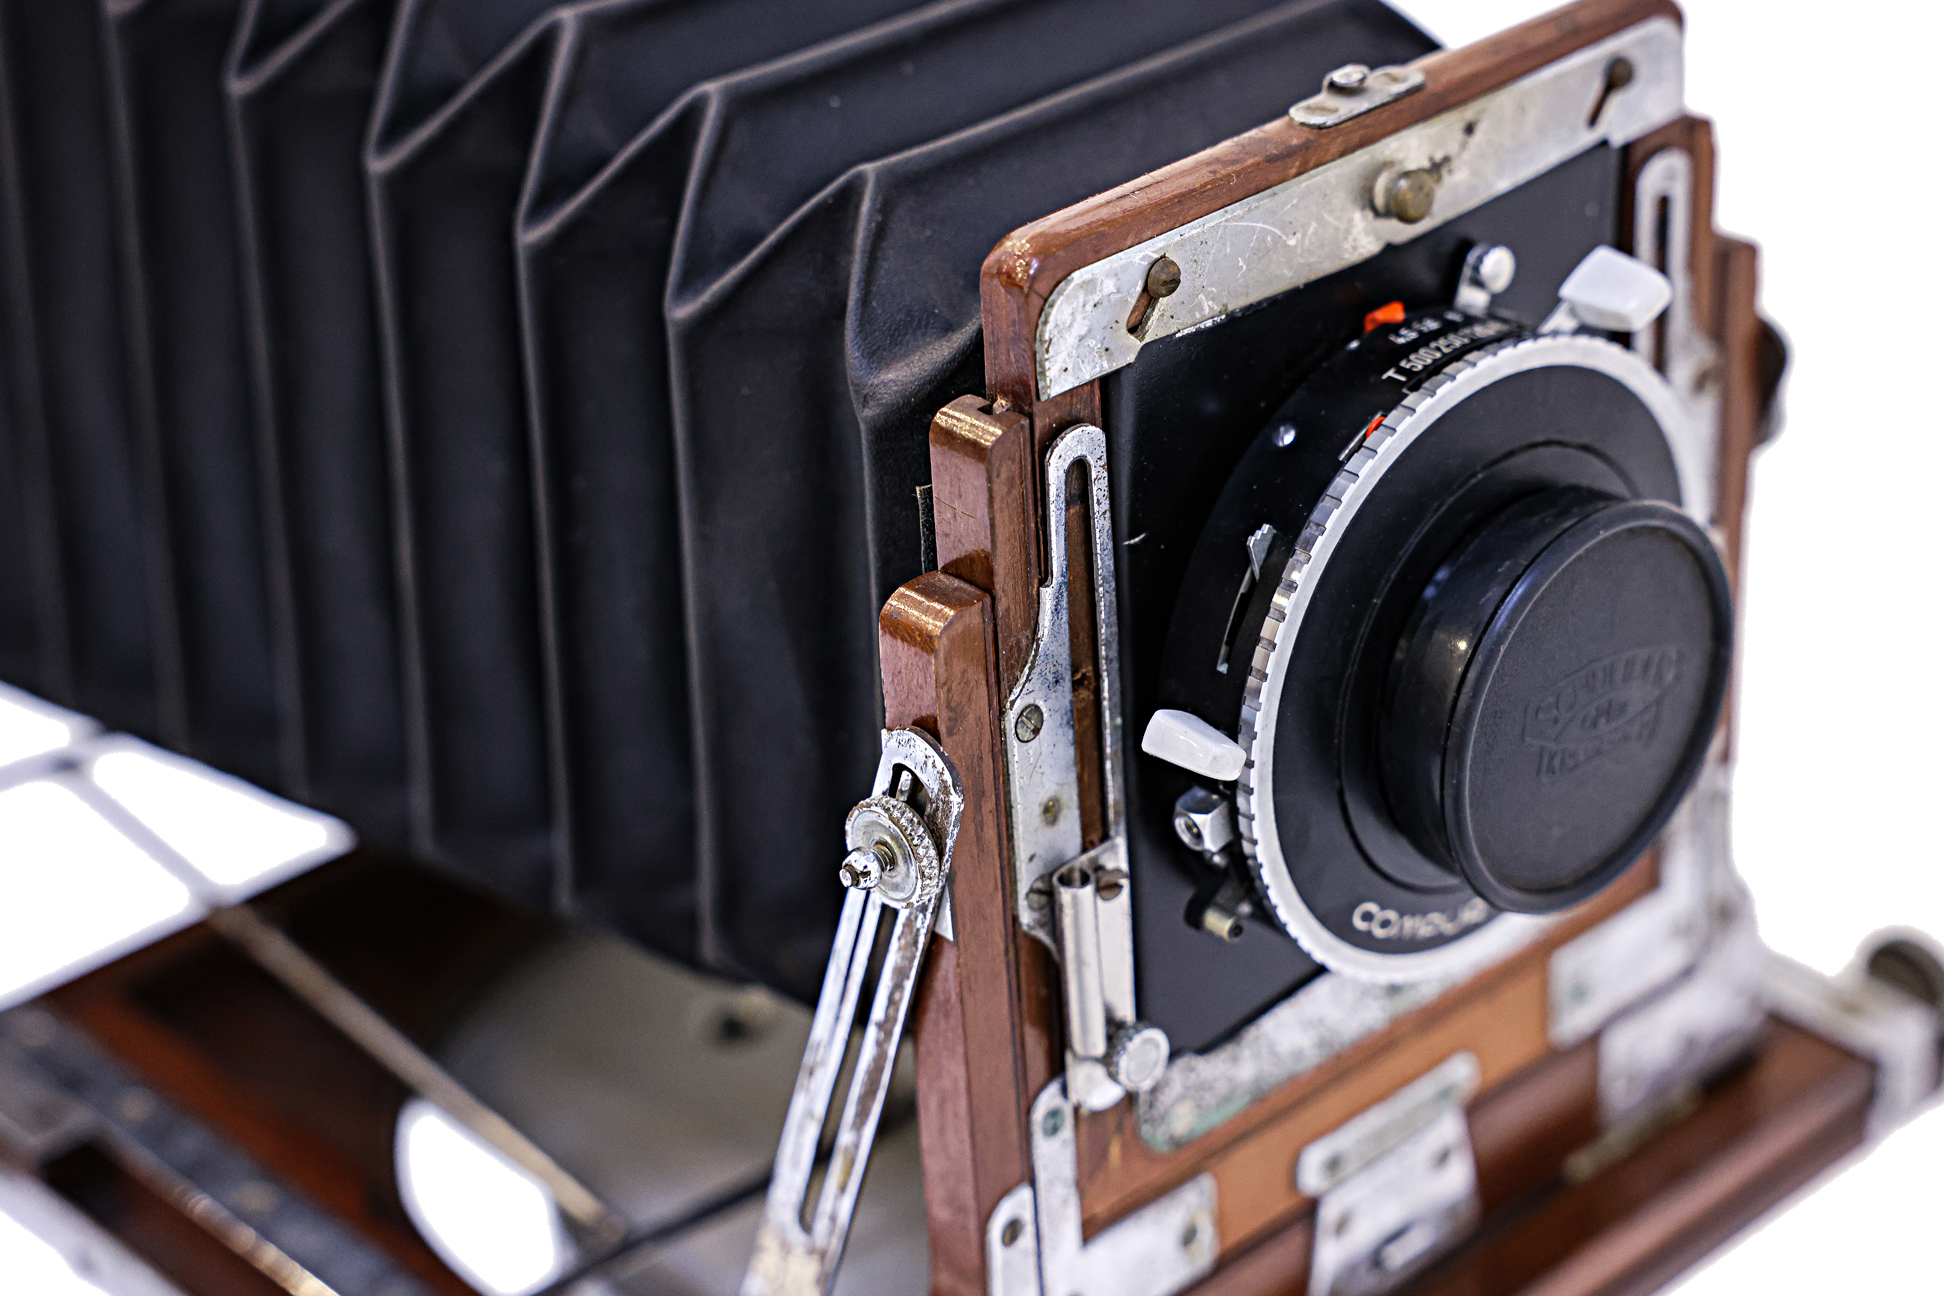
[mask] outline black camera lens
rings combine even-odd
[[[1628,870],[1667,825],[1704,764],[1729,675],[1733,622],[1728,576],[1701,519],[1711,510],[1704,455],[1665,380],[1638,354],[1597,335],[1531,331],[1509,318],[1439,308],[1363,331],[1297,385],[1238,464],[1204,529],[1175,605],[1160,701],[1231,733],[1244,758],[1232,792],[1241,857],[1266,916],[1327,967],[1375,979],[1461,974],[1513,947],[1530,926],[1500,917],[1558,912],[1590,898]]]
[[[1583,488],[1542,491],[1503,508],[1456,548],[1428,583],[1395,653],[1379,722],[1378,745],[1383,789],[1399,825],[1420,851],[1501,910],[1549,913],[1585,899],[1616,877],[1666,824],[1705,753],[1728,677],[1731,610],[1726,574],[1708,536],[1682,512],[1658,501],[1619,499]]]

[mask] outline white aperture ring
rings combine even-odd
[[[1435,949],[1391,955],[1357,947],[1328,929],[1301,898],[1282,852],[1273,799],[1276,725],[1294,647],[1315,588],[1342,535],[1385,472],[1438,418],[1499,380],[1544,367],[1577,367],[1601,373],[1622,385],[1648,409],[1666,439],[1679,481],[1683,508],[1704,527],[1711,523],[1707,484],[1711,430],[1694,426],[1666,381],[1638,355],[1601,338],[1569,332],[1527,336],[1489,346],[1454,362],[1405,398],[1364,437],[1315,506],[1280,579],[1252,655],[1236,738],[1248,755],[1234,793],[1238,835],[1260,891],[1283,929],[1325,968],[1362,980],[1397,984],[1466,975],[1524,945],[1555,919],[1502,913],[1468,934]]]

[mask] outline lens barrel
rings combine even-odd
[[[1585,899],[1614,879],[1664,826],[1704,757],[1727,681],[1732,615],[1726,573],[1710,539],[1685,513],[1655,500],[1623,500],[1576,487],[1534,493],[1502,509],[1462,543],[1431,577],[1396,652],[1380,717],[1379,759],[1384,789],[1399,824],[1417,847],[1499,909],[1551,913]]]

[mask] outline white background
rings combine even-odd
[[[1793,343],[1785,431],[1755,467],[1744,611],[1735,846],[1771,946],[1829,973],[1839,969],[1871,929],[1906,923],[1944,936],[1944,853],[1938,827],[1944,799],[1944,692],[1932,667],[1940,619],[1932,537],[1943,517],[1944,449],[1939,442],[1933,309],[1943,296],[1931,204],[1941,198],[1930,128],[1942,77],[1929,66],[1944,37],[1944,10],[1915,3],[1759,4],[1741,0],[1692,0],[1688,5],[1688,103],[1718,124],[1718,224],[1764,245],[1764,306]],[[1928,1255],[1944,1197],[1944,1112],[1932,1112],[1687,1281],[1682,1296],[1770,1293],[1935,1292],[1944,1285]],[[1448,45],[1474,40],[1550,7],[1527,0],[1419,0],[1405,6]],[[0,1218],[0,1290],[63,1292],[66,1268]]]
[[[1744,594],[1734,844],[1770,945],[1828,973],[1843,967],[1866,932],[1896,924],[1944,935],[1944,684],[1936,667],[1944,586],[1937,569],[1944,471],[1938,379],[1944,375],[1928,314],[1944,296],[1936,221],[1926,207],[1944,198],[1932,159],[1940,77],[1930,62],[1944,42],[1944,7],[1907,3],[1790,4],[1687,0],[1688,105],[1717,124],[1717,224],[1763,245],[1763,308],[1791,339],[1785,430],[1756,460]],[[1933,1111],[1686,1282],[1682,1296],[1745,1296],[1749,1293],[1928,1293],[1944,1290],[1931,1250],[1944,1209],[1944,1111]],[[1552,7],[1527,0],[1415,0],[1402,6],[1446,44],[1466,43]]]

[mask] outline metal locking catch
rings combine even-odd
[[[1138,1020],[1135,1003],[1132,898],[1126,851],[1124,785],[1120,756],[1119,648],[1115,562],[1104,431],[1081,424],[1059,435],[1047,453],[1044,481],[1046,551],[1055,557],[1039,596],[1039,615],[1032,655],[1007,705],[1006,749],[1017,915],[1023,927],[1048,945],[1060,959],[1068,1049],[1065,1083],[1072,1100],[1085,1110],[1100,1111],[1158,1082],[1170,1056],[1166,1033]],[[1075,676],[1090,675],[1094,683],[1101,754],[1102,841],[1087,850],[1082,836]],[[1074,589],[1068,567],[1069,517],[1084,515],[1092,576],[1094,663],[1074,663],[1072,631]],[[1070,479],[1085,498],[1069,502]]]
[[[839,872],[848,889],[800,1070],[786,1116],[758,1238],[741,1290],[743,1296],[826,1296],[834,1281],[890,1082],[897,1049],[932,931],[939,924],[955,843],[964,807],[962,784],[949,760],[929,736],[915,729],[886,730],[872,794],[846,818],[847,854]],[[890,940],[878,977],[828,1164],[813,1210],[805,1215],[823,1130],[846,1059],[881,920],[887,909],[894,914]]]
[[[1297,1189],[1318,1200],[1309,1292],[1314,1296],[1377,1296],[1402,1284],[1467,1237],[1480,1217],[1476,1167],[1464,1107],[1480,1085],[1480,1065],[1472,1053],[1462,1052],[1302,1150],[1296,1168]]]

